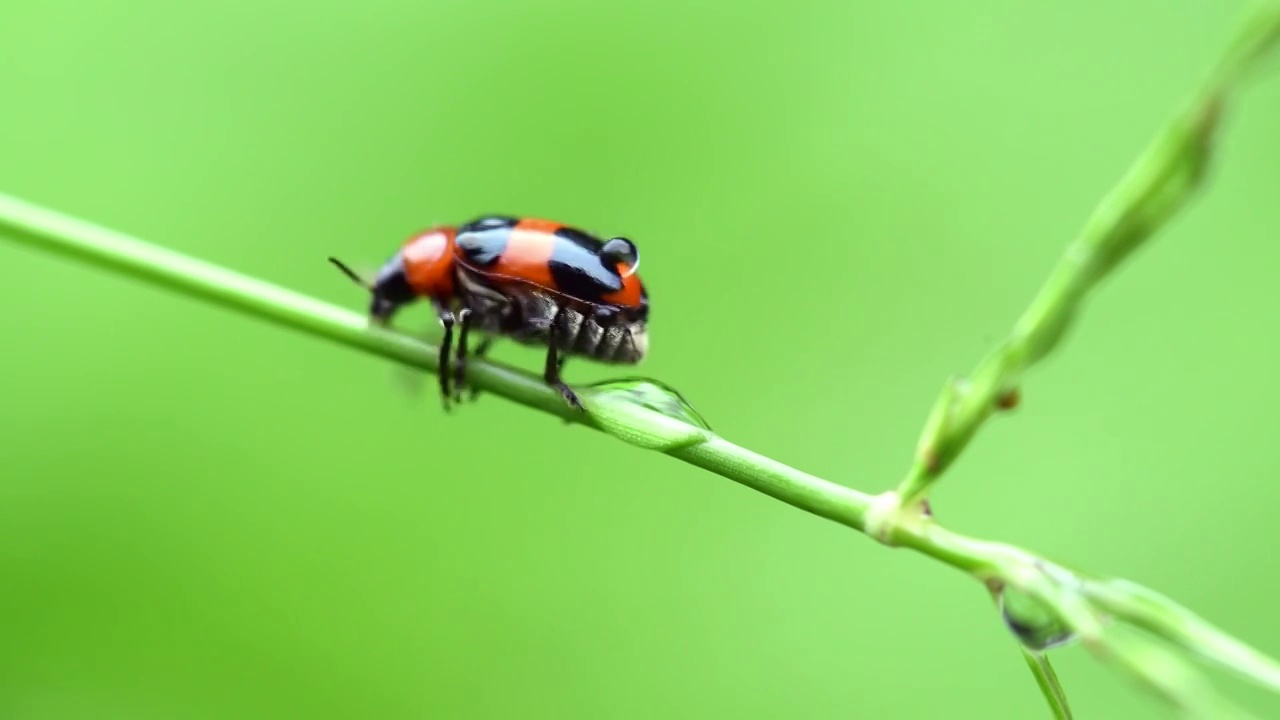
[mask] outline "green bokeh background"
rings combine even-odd
[[[1010,325],[1088,212],[1191,87],[1233,29],[1243,2],[618,2],[163,3],[108,0],[0,0],[0,189],[356,309],[365,298],[323,261],[331,253],[372,268],[413,229],[494,211],[548,216],[637,239],[653,301],[652,354],[640,370],[677,386],[729,439],[844,484],[879,492],[901,477],[927,409],[947,374],[967,371]],[[904,551],[896,551],[691,467],[492,398],[445,417],[428,383],[414,395],[386,362],[54,257],[2,242],[0,423],[0,715],[6,718],[1045,717],[1044,703],[982,590],[955,572]],[[1229,118],[1211,191],[1096,295],[1067,345],[1030,377],[1022,410],[991,423],[939,489],[934,508],[947,525],[1153,585],[1269,652],[1280,651],[1274,520],[1280,480],[1275,438],[1280,346],[1275,339],[1280,213],[1280,81],[1254,84]],[[1078,647],[1054,658],[1082,718],[1162,718],[1163,709]],[[494,355],[537,369],[538,353],[503,343]],[[602,380],[617,372],[576,362],[571,382]],[[1227,690],[1252,703],[1261,696],[1231,681]],[[413,330],[431,327],[421,311],[404,319]]]

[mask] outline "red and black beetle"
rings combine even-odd
[[[567,356],[578,356],[610,364],[637,364],[647,353],[648,294],[637,273],[639,259],[637,247],[623,236],[604,240],[585,231],[551,220],[489,215],[459,226],[439,226],[412,236],[383,266],[372,283],[367,283],[337,259],[329,260],[371,293],[370,320],[385,325],[400,308],[421,298],[430,300],[444,328],[439,361],[440,390],[446,404],[460,398],[465,379],[468,333],[473,330],[487,335],[474,354],[484,355],[494,336],[508,337],[524,344],[547,346],[544,378],[573,408],[583,409],[578,397],[562,380],[560,373]],[[456,352],[450,373],[454,324],[459,327]]]

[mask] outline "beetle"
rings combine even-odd
[[[631,239],[618,236],[606,240],[585,230],[552,220],[502,215],[485,215],[458,226],[442,225],[411,235],[368,283],[337,258],[328,260],[371,294],[369,314],[372,323],[387,327],[398,310],[423,299],[431,303],[444,329],[439,356],[439,384],[445,406],[461,399],[468,353],[468,335],[473,330],[486,336],[474,353],[481,357],[496,337],[506,337],[526,345],[547,347],[543,378],[573,408],[583,411],[582,402],[560,376],[567,357],[576,356],[608,364],[638,364],[648,353],[649,298],[638,273],[640,253]],[[456,353],[453,347],[455,325],[457,329]]]

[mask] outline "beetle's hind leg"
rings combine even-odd
[[[544,379],[547,384],[558,390],[566,402],[572,407],[580,411],[584,411],[584,407],[575,393],[561,378],[560,369],[563,365],[563,358],[559,357],[556,346],[551,345],[548,350],[546,365],[544,373]]]
[[[561,378],[561,370],[567,357],[559,354],[558,344],[562,330],[560,326],[564,310],[560,309],[555,315],[548,330],[548,349],[544,374],[544,379],[547,384],[558,390],[564,399],[571,407],[581,411],[585,410],[580,400],[574,392]]]

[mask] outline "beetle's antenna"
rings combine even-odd
[[[368,282],[363,279],[351,269],[339,260],[333,257],[329,257],[328,260],[359,286],[371,292],[373,291],[373,287]]]

